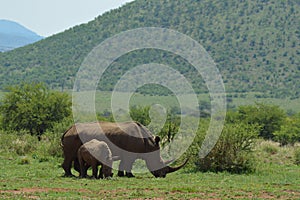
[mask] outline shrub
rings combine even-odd
[[[292,118],[286,118],[285,123],[282,125],[280,130],[274,133],[275,137],[274,139],[279,142],[281,146],[288,145],[288,144],[293,145],[297,142],[299,142],[300,140],[300,118],[294,117],[290,117]]]
[[[59,122],[66,117],[71,115],[71,100],[67,94],[58,92],[50,91],[42,84],[22,84],[22,85],[9,88],[9,92],[4,98],[2,104],[0,104],[0,109],[2,116],[1,118],[2,126],[5,130],[12,130],[16,131],[25,130],[29,132],[30,134],[39,136],[40,137],[47,129],[52,127],[54,123]]]
[[[250,172],[254,170],[254,157],[252,153],[254,146],[254,142],[258,135],[259,129],[257,125],[251,125],[243,123],[239,123],[235,124],[226,124],[218,141],[215,146],[205,158],[196,160],[196,166],[198,170],[203,171],[212,171],[217,172],[222,171],[226,171],[235,173]]]
[[[295,161],[294,161],[296,165],[300,165],[300,148],[296,148],[298,149],[295,149],[294,154]]]
[[[259,124],[261,128],[259,134],[259,136],[265,139],[274,139],[274,132],[280,130],[281,125],[284,123],[284,119],[286,118],[284,111],[277,106],[266,105],[259,103],[254,104],[256,105],[244,106],[239,107],[238,111],[237,120],[242,121],[249,124]]]

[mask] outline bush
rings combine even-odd
[[[66,117],[71,115],[71,100],[67,94],[53,91],[49,91],[43,84],[22,84],[22,85],[14,87],[9,88],[10,92],[5,96],[0,106],[0,110],[2,115],[1,119],[3,130],[9,130],[18,131],[25,130],[29,132],[30,134],[39,136],[40,137],[47,129],[52,128],[55,123],[61,121]]]
[[[293,145],[297,142],[300,142],[300,118],[294,117],[290,117],[292,118],[286,118],[285,123],[282,125],[280,130],[275,132],[274,134],[275,136],[275,141],[279,142],[281,146],[288,145],[288,144]]]
[[[295,161],[294,161],[296,165],[300,165],[300,148],[296,148],[298,149],[295,149],[294,154]]]
[[[279,131],[281,126],[284,122],[286,115],[283,110],[276,106],[265,105],[260,103],[256,103],[255,105],[247,106],[243,106],[239,107],[238,112],[237,119],[235,120],[246,122],[244,123],[253,124],[259,124],[261,128],[259,134],[259,136],[263,138],[268,140],[270,139],[274,139],[274,132]]]
[[[239,123],[235,124],[226,124],[218,141],[215,146],[205,158],[196,160],[196,166],[198,170],[203,171],[214,171],[212,172],[226,171],[235,173],[250,172],[254,170],[254,157],[252,153],[254,146],[254,140],[258,137],[259,129],[257,125],[251,125],[243,123]]]

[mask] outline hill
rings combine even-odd
[[[15,22],[7,20],[0,20],[0,52],[11,50],[15,48],[21,47],[35,42],[41,39],[42,39],[42,37],[21,25]]]
[[[264,96],[286,98],[300,98],[300,49],[300,31],[300,2],[296,0],[281,1],[271,0],[239,1],[231,0],[205,0],[197,1],[191,0],[181,1],[159,0],[137,0],[117,9],[105,13],[89,23],[80,25],[36,43],[10,52],[0,53],[0,88],[23,81],[42,81],[54,88],[72,88],[75,75],[85,56],[97,45],[103,40],[123,31],[135,28],[146,27],[160,27],[173,29],[183,33],[198,41],[210,54],[216,63],[223,77],[227,92],[261,92]],[[184,60],[173,54],[156,50],[145,50],[133,52],[122,57],[112,64],[104,79],[100,81],[100,90],[111,90],[118,79],[127,69],[138,64],[148,63],[153,61],[168,64],[179,70],[193,81],[193,85],[197,92],[205,92],[206,88],[200,77],[196,77],[191,66]],[[144,87],[144,92],[153,92],[153,89]]]

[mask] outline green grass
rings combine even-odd
[[[294,99],[292,100],[288,98],[284,99],[274,98],[258,98],[254,95],[258,93],[247,93],[245,98],[239,98],[241,97],[233,98],[231,99],[233,100],[231,104],[237,107],[241,106],[242,105],[249,105],[257,103],[262,103],[270,105],[276,105],[280,107],[282,109],[286,111],[300,112],[300,100],[298,99]]]
[[[149,198],[156,199],[230,199],[234,198],[253,199],[264,199],[268,198],[277,199],[300,199],[300,193],[299,189],[300,179],[300,167],[292,164],[281,164],[270,162],[260,162],[257,171],[252,174],[207,173],[193,172],[187,169],[184,169],[172,174],[168,174],[166,178],[155,178],[149,173],[141,174],[135,172],[136,178],[123,178],[115,177],[109,180],[80,179],[76,178],[68,178],[62,177],[63,171],[60,165],[63,158],[54,158],[50,157],[46,160],[41,160],[34,156],[29,155],[23,156],[18,156],[12,153],[5,154],[1,153],[0,160],[0,199],[27,199],[31,198],[52,199],[62,198],[73,199],[89,198],[106,199],[144,199]],[[20,162],[25,159],[29,162]]]
[[[172,174],[168,174],[166,178],[154,178],[151,173],[137,173],[138,167],[134,173],[136,178],[124,178],[114,177],[109,180],[102,180],[71,178],[67,178],[63,177],[63,170],[60,166],[63,160],[59,144],[60,140],[55,136],[53,142],[50,137],[43,137],[39,143],[34,136],[22,136],[16,134],[0,132],[0,199],[57,199],[61,198],[70,199],[144,199],[226,199],[238,198],[247,199],[264,199],[268,198],[277,199],[300,199],[300,193],[299,189],[300,179],[300,166],[294,164],[295,158],[293,156],[300,144],[296,144],[296,147],[279,147],[278,143],[262,141],[258,141],[257,145],[254,152],[257,159],[257,169],[254,173],[246,174],[231,174],[226,172],[220,173],[207,173],[195,172],[192,167],[192,163],[184,168]],[[57,152],[55,157],[48,151],[50,142],[54,143]],[[73,171],[74,175],[78,176],[77,172]],[[114,166],[118,165],[117,161]],[[91,171],[87,172],[91,175]]]

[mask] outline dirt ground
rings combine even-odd
[[[27,199],[40,199],[40,198],[36,193],[58,192],[66,192],[75,191],[74,189],[56,188],[40,188],[34,187],[36,188],[24,188],[17,190],[0,190],[0,194],[5,196],[5,194],[10,194],[6,197],[8,198],[14,195],[23,195],[21,196]],[[250,199],[254,198],[267,199],[288,199],[288,196],[293,195],[291,196],[300,197],[300,191],[285,191],[283,192],[287,194],[283,194],[279,197],[278,197],[263,191],[258,194],[253,194],[249,193],[232,197],[229,198],[234,199]],[[209,194],[201,193],[200,191],[199,196],[205,197],[203,198],[208,199],[212,199],[210,200],[220,199],[217,194],[213,193]],[[84,196],[84,193],[90,193],[91,191],[84,189],[78,189],[80,190],[76,190],[76,192],[81,192]],[[108,191],[99,191],[98,194],[101,195],[106,196],[108,192]],[[160,198],[150,198],[157,200],[162,200],[166,198],[164,197]],[[203,199],[201,198],[191,198],[194,200]],[[143,198],[138,198],[135,200],[141,200],[145,198]],[[112,194],[110,194],[110,196],[115,196]],[[113,193],[113,191],[109,191],[111,192]]]

